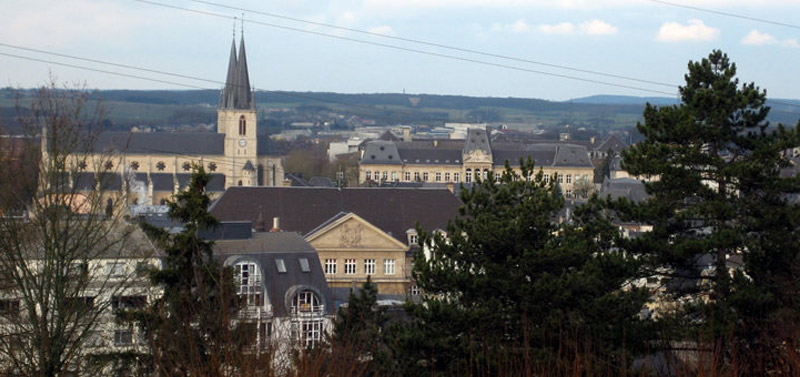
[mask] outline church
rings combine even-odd
[[[87,153],[76,153],[70,156],[68,165],[77,167],[71,172],[73,189],[78,191],[89,190],[101,190],[108,193],[121,192],[127,195],[127,203],[131,205],[163,205],[167,199],[184,188],[188,182],[194,164],[201,165],[213,177],[207,188],[212,197],[218,197],[230,186],[278,186],[283,184],[284,174],[281,157],[269,153],[267,135],[257,135],[257,113],[254,94],[251,89],[243,36],[237,51],[235,38],[232,42],[225,84],[222,89],[217,114],[217,133],[187,132],[102,132],[96,137]],[[48,138],[42,138],[44,144]]]

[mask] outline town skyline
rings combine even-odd
[[[102,89],[218,89],[226,64],[224,52],[230,47],[234,17],[244,17],[244,34],[255,90],[324,91],[347,93],[414,93],[533,98],[561,101],[601,94],[675,98],[688,61],[700,59],[713,49],[721,49],[737,62],[741,83],[754,82],[772,98],[796,98],[795,89],[800,82],[790,63],[800,57],[797,29],[785,16],[800,9],[798,1],[700,1],[686,7],[677,2],[645,1],[570,1],[548,2],[533,0],[499,1],[418,1],[370,0],[303,1],[267,5],[251,1],[225,2],[188,1],[111,1],[72,0],[56,3],[3,5],[11,21],[0,26],[0,61],[6,69],[1,86],[32,87],[43,85],[51,74],[59,81],[85,83],[87,87]],[[136,69],[72,59],[66,56],[123,64]],[[243,25],[237,21],[234,39],[238,39]],[[111,71],[138,78],[106,73]]]

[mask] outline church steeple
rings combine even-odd
[[[229,110],[254,110],[255,106],[254,99],[250,88],[248,68],[247,66],[244,41],[242,36],[240,44],[238,59],[236,55],[235,40],[232,42],[227,75],[226,82],[221,95],[220,105],[220,109]]]

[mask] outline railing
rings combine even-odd
[[[273,315],[273,309],[271,305],[267,305],[265,306],[245,306],[240,310],[239,315],[241,318],[252,319],[258,319],[272,317]]]
[[[289,313],[293,316],[299,316],[303,317],[318,316],[324,313],[324,305],[316,305],[316,306],[308,304],[302,304],[298,306],[292,306]]]

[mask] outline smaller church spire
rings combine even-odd
[[[254,99],[250,88],[249,75],[246,59],[243,34],[242,35],[237,58],[237,50],[235,44],[235,22],[233,30],[234,36],[232,43],[227,75],[225,85],[222,91],[220,102],[220,109],[233,110],[254,110],[255,106]],[[241,29],[243,33],[243,21]]]

